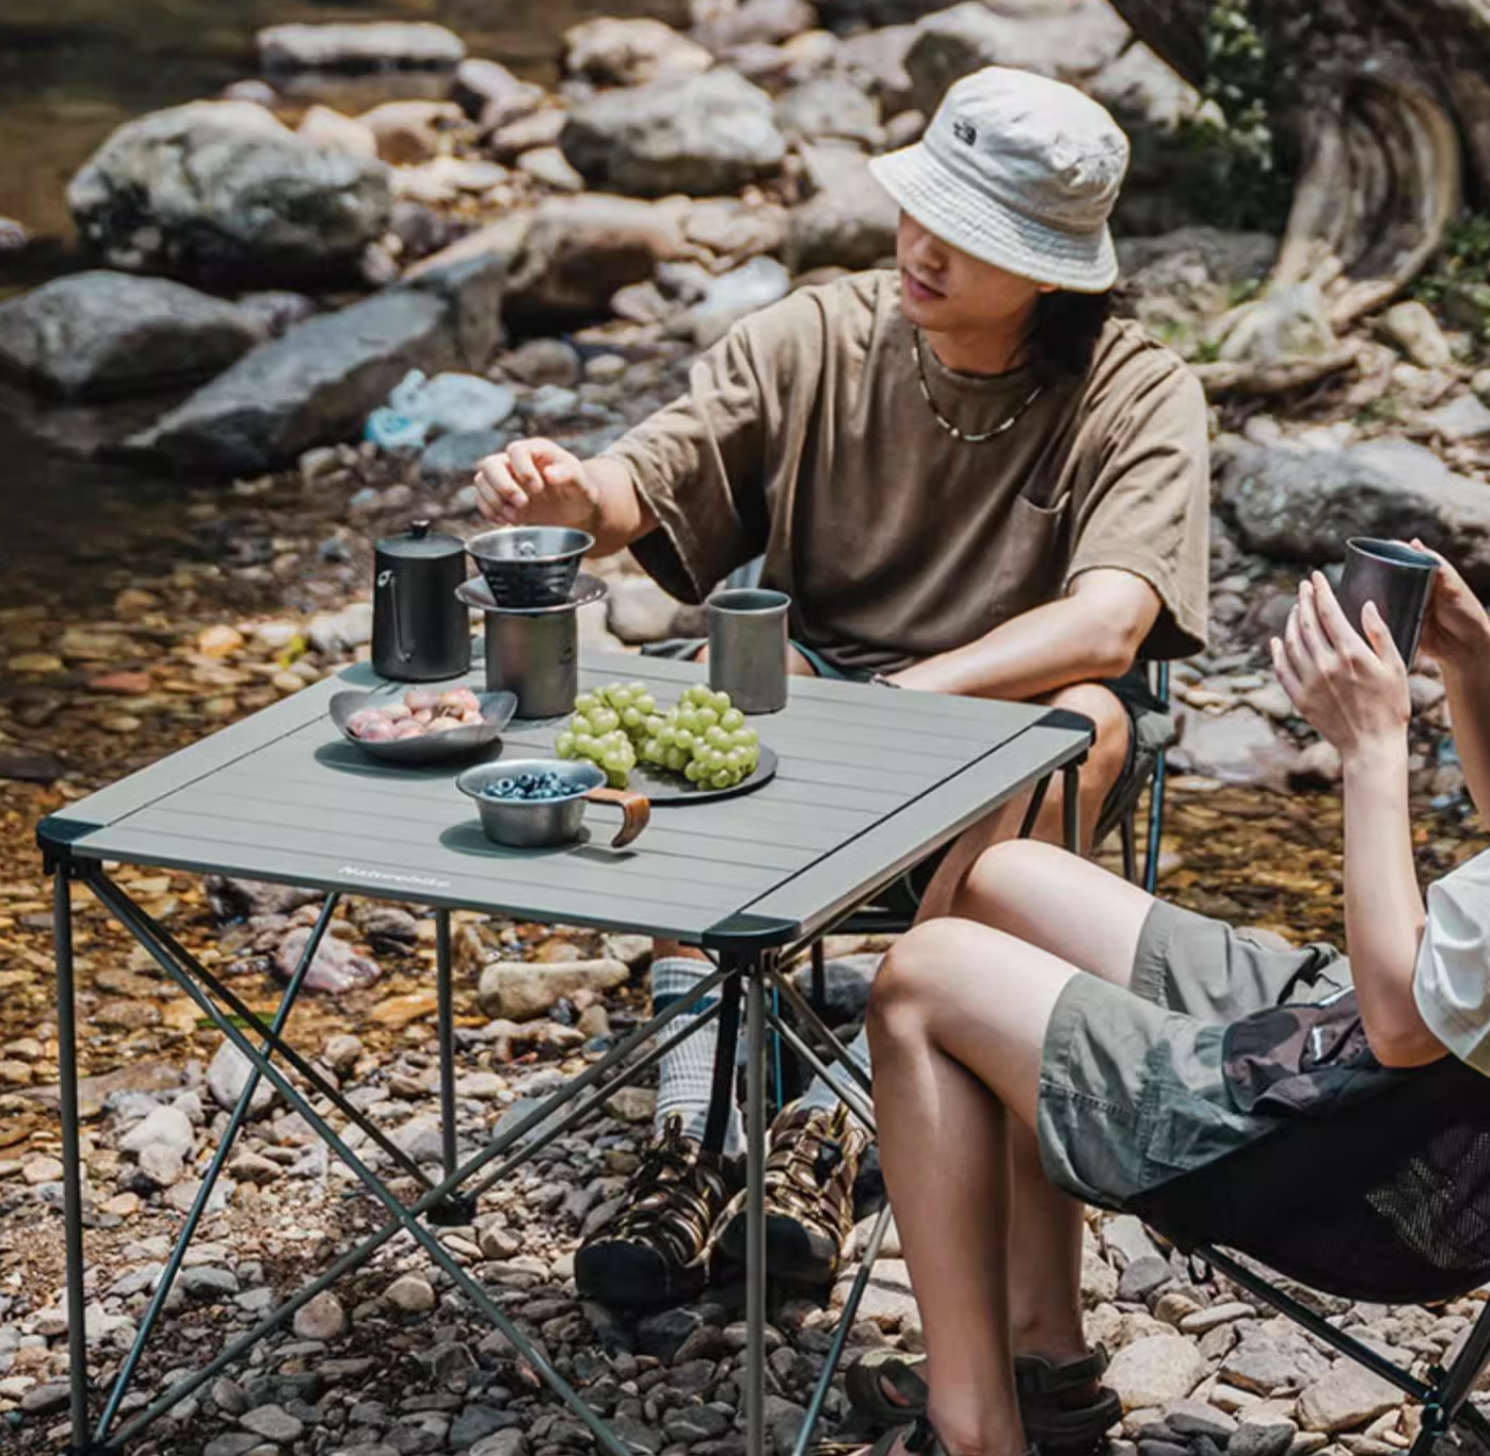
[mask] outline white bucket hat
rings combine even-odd
[[[872,160],[871,172],[900,207],[941,239],[967,254],[1029,279],[1080,292],[1102,292],[1115,284],[1119,270],[1107,222],[1127,168],[1129,152],[1126,136],[1103,106],[1067,84],[1021,70],[992,66],[961,79],[949,89],[920,142]]]

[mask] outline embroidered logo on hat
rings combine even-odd
[[[975,145],[977,138],[977,130],[970,122],[963,118],[955,118],[952,123],[952,131],[957,140],[969,146]]]

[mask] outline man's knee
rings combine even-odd
[[[1078,683],[1062,688],[1050,696],[1048,705],[1083,715],[1094,723],[1095,737],[1091,752],[1082,772],[1084,780],[1100,783],[1105,791],[1113,786],[1121,776],[1127,762],[1132,728],[1128,712],[1112,690],[1098,683]]]

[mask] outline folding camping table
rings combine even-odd
[[[690,1030],[657,1040],[676,1016],[719,993],[696,1027],[720,1018],[715,1107],[708,1135],[720,1137],[742,1001],[745,1009],[748,1232],[745,1410],[749,1452],[764,1451],[766,1281],[763,1208],[768,1030],[821,1069],[824,1061],[779,1010],[783,999],[824,1046],[838,1047],[783,969],[788,960],[930,852],[1015,795],[1036,789],[1025,828],[1054,772],[1065,774],[1067,842],[1076,842],[1076,772],[1092,741],[1088,719],[1037,707],[794,677],[788,708],[755,722],[781,761],[776,778],[754,792],[705,804],[654,807],[651,827],[624,851],[607,846],[607,808],[591,806],[587,838],[563,848],[520,852],[485,840],[472,804],[453,787],[456,768],[402,768],[372,759],[341,738],[327,716],[331,693],[349,687],[395,689],[361,665],[258,713],[45,819],[37,832],[54,885],[73,1451],[93,1456],[121,1445],[244,1354],[329,1283],[360,1266],[395,1233],[405,1229],[479,1312],[506,1335],[612,1456],[631,1454],[441,1243],[436,1226],[469,1224],[480,1195],[641,1075]],[[83,1170],[80,1163],[71,896],[73,881],[83,883],[254,1066],[132,1345],[100,1406],[90,1403],[85,1323]],[[462,1163],[457,1158],[450,909],[659,935],[704,949],[716,965],[694,994],[675,1003]],[[262,1075],[387,1209],[388,1223],[194,1373],[121,1423],[121,1403]],[[435,910],[443,1176],[436,1182],[282,1037],[288,1016],[341,897],[347,893],[428,905]],[[327,892],[317,923],[272,1021],[266,1023],[109,877],[110,862],[291,883]],[[582,662],[582,686],[639,678],[665,700],[699,677],[696,665],[600,653]],[[324,1096],[422,1190],[406,1206],[310,1103]],[[558,724],[512,724],[503,747],[516,755],[550,752]],[[867,1087],[842,1089],[862,1115]],[[304,1095],[280,1067],[286,1065],[310,1086]]]

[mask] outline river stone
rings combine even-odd
[[[918,1325],[920,1318],[906,1263],[902,1260],[882,1258],[875,1264],[857,1318],[879,1325],[885,1331],[892,1331],[903,1325]],[[841,1308],[846,1300],[858,1271],[846,1268],[840,1275],[832,1291],[831,1302],[833,1309]]]
[[[230,1111],[236,1107],[253,1071],[252,1066],[248,1059],[232,1042],[224,1040],[214,1055],[207,1072],[208,1089],[218,1106]],[[257,1116],[266,1110],[274,1101],[276,1094],[273,1084],[261,1076],[250,1103],[250,1116]]]
[[[1451,367],[1453,362],[1452,350],[1432,313],[1422,302],[1410,300],[1398,303],[1386,310],[1376,321],[1378,331],[1401,350],[1415,364],[1426,369],[1439,369]]]
[[[322,24],[282,24],[265,28],[256,35],[261,65],[269,72],[308,70],[371,71],[395,68],[449,70],[459,66],[465,55],[465,46],[460,37],[446,27],[426,22],[338,22]]]
[[[1343,449],[1316,449],[1284,444],[1263,446],[1228,435],[1218,442],[1215,480],[1218,499],[1246,545],[1266,555],[1314,564],[1337,563],[1345,539],[1358,535],[1392,539],[1419,536],[1454,561],[1480,596],[1490,595],[1490,490],[1480,481],[1452,473],[1432,451],[1405,440],[1371,440]]]
[[[994,63],[1054,77],[1071,78],[1092,75],[1119,55],[1128,37],[1127,28],[1106,0],[1090,0],[1063,13],[1012,15],[1000,13],[977,0],[967,2],[931,15],[918,25],[918,35],[906,54],[905,64],[912,81],[912,105],[930,117],[952,82]]]
[[[646,85],[603,92],[576,108],[564,128],[559,142],[568,160],[591,184],[634,196],[659,197],[678,192],[701,197],[725,194],[777,173],[786,153],[786,141],[776,126],[770,96],[732,71],[720,70],[693,76],[667,76]]]
[[[120,1139],[119,1146],[122,1151],[137,1154],[153,1145],[164,1145],[183,1157],[191,1152],[194,1141],[194,1133],[190,1119],[177,1106],[160,1106],[153,1110]]]
[[[609,959],[551,964],[535,964],[524,962],[496,962],[485,967],[480,978],[478,997],[482,1012],[489,1017],[517,1022],[532,1020],[542,1016],[561,999],[572,998],[581,991],[601,994],[623,984],[630,976],[627,967],[621,962]]]
[[[251,1432],[230,1431],[215,1437],[203,1448],[202,1456],[245,1456],[261,1444],[263,1438]]]
[[[608,313],[610,300],[621,287],[651,279],[659,263],[675,257],[683,249],[676,216],[641,199],[595,195],[548,198],[536,209],[518,241],[503,303],[507,321],[529,332],[601,317]],[[511,220],[506,223],[508,242],[515,227]]]
[[[1305,1388],[1299,1398],[1298,1409],[1300,1422],[1306,1431],[1330,1433],[1362,1427],[1380,1415],[1397,1408],[1405,1398],[1400,1390],[1377,1375],[1352,1361],[1342,1359],[1325,1375]]]
[[[494,1432],[480,1439],[471,1447],[468,1456],[527,1456],[528,1444],[526,1436],[521,1429],[511,1427]],[[627,1439],[621,1430],[619,1422],[612,1422],[612,1428],[623,1441]]]
[[[298,1440],[305,1430],[304,1423],[277,1404],[270,1403],[250,1410],[238,1418],[240,1422],[247,1430],[268,1440],[281,1444],[286,1444]]]
[[[430,1312],[436,1307],[437,1299],[435,1292],[429,1281],[420,1276],[411,1274],[399,1277],[390,1284],[385,1292],[385,1298],[397,1308],[408,1314],[422,1314]]]
[[[163,457],[177,466],[224,475],[255,475],[290,464],[311,446],[355,437],[370,411],[384,403],[390,390],[414,367],[430,375],[459,364],[453,309],[433,292],[407,286],[389,290],[339,312],[312,318],[252,352],[145,432],[127,442],[131,451]]]
[[[513,437],[508,431],[479,429],[453,432],[439,437],[420,454],[419,467],[421,479],[429,480],[455,476],[468,480],[481,460],[504,450]]]
[[[332,1290],[323,1290],[297,1310],[293,1318],[294,1333],[301,1339],[328,1342],[336,1340],[346,1328],[346,1314],[340,1301]]]
[[[298,135],[309,143],[322,149],[375,160],[378,155],[378,141],[372,130],[361,121],[324,105],[317,104],[310,107],[302,117],[296,129]]]
[[[114,267],[164,273],[194,281],[288,286],[354,280],[360,255],[387,228],[391,203],[387,169],[380,162],[318,148],[286,128],[265,109],[247,102],[196,102],[147,115],[117,129],[71,180],[67,200],[82,240]]]
[[[1177,1334],[1160,1334],[1143,1338],[1117,1351],[1103,1379],[1118,1393],[1125,1411],[1163,1406],[1188,1396],[1206,1373],[1206,1363],[1193,1341]]]
[[[898,206],[870,173],[868,159],[854,149],[817,146],[802,149],[808,177],[815,194],[790,212],[789,253],[793,268],[799,272],[827,266],[864,270],[895,254],[899,215]]]
[[[566,72],[601,85],[633,86],[647,83],[669,74],[699,74],[710,69],[714,61],[709,51],[660,21],[652,18],[621,19],[601,16],[571,27],[564,34]]]
[[[179,1276],[179,1285],[186,1294],[204,1303],[220,1303],[238,1293],[239,1283],[236,1276],[227,1269],[211,1266],[198,1266],[183,1269]]]
[[[776,123],[788,137],[810,141],[832,137],[870,145],[880,136],[880,109],[877,101],[846,77],[834,73],[810,79],[786,93],[776,104]]]
[[[1231,784],[1270,784],[1282,788],[1297,759],[1297,750],[1281,741],[1268,718],[1248,707],[1237,707],[1217,716],[1180,706],[1175,715],[1181,730],[1181,744],[1176,756],[1193,772]]]
[[[1247,1418],[1244,1411],[1242,1421],[1227,1441],[1227,1456],[1285,1456],[1292,1444],[1298,1428],[1292,1420],[1283,1419],[1267,1420]]]
[[[1219,1373],[1221,1379],[1230,1385],[1265,1396],[1296,1391],[1327,1373],[1330,1363],[1300,1335],[1287,1328],[1276,1333],[1269,1329],[1248,1333],[1222,1362]]]
[[[214,374],[229,365],[259,341],[258,329],[234,306],[168,279],[144,278],[106,270],[94,270],[54,280],[0,305],[0,364],[71,398],[143,391],[161,384]]]

